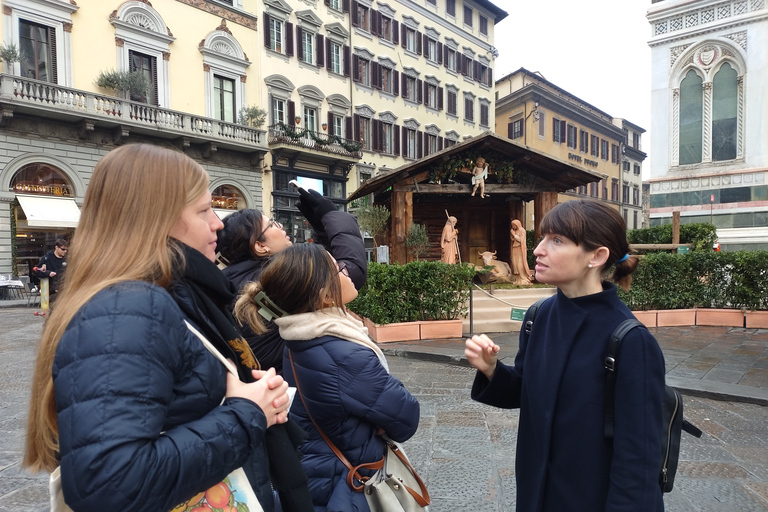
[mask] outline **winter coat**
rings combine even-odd
[[[316,233],[316,240],[323,245],[334,257],[337,261],[345,261],[351,278],[358,290],[365,284],[367,273],[367,260],[358,225],[355,218],[348,213],[340,211],[333,211],[324,215],[322,220],[326,233]],[[280,335],[277,326],[272,322],[266,322],[267,331],[258,336],[248,325],[240,325],[240,330],[264,369],[274,367],[279,375],[283,374],[282,358],[285,342]],[[269,262],[271,258],[258,258],[241,261],[223,269],[224,275],[241,291],[247,283],[259,280],[262,270]]]
[[[49,294],[52,295],[57,293],[59,285],[67,264],[65,258],[58,258],[53,249],[44,255],[38,263],[37,268],[40,269],[45,265],[45,270],[38,270],[33,272],[36,278],[49,278]],[[55,276],[50,276],[51,272],[56,272]]]
[[[285,378],[292,387],[296,385],[288,354],[292,351],[301,392],[315,422],[354,466],[363,463],[380,461],[383,457],[385,445],[376,432],[380,426],[392,440],[402,442],[413,436],[417,429],[420,415],[419,403],[405,388],[399,380],[387,373],[376,355],[371,349],[331,336],[324,336],[308,341],[287,341],[284,362]],[[370,511],[364,495],[353,491],[346,482],[348,470],[328,446],[312,423],[297,392],[291,408],[291,414],[310,436],[302,448],[302,464],[309,479],[309,484],[316,512],[343,512]]]
[[[267,427],[265,415],[254,402],[241,398],[224,398],[226,389],[226,369],[186,326],[180,308],[163,288],[144,282],[131,281],[118,284],[100,291],[78,311],[61,337],[54,360],[53,374],[58,422],[63,493],[68,504],[77,511],[150,511],[165,512],[220,481],[233,470],[243,467],[265,512],[271,512],[274,506],[262,440]]]
[[[615,391],[615,431],[613,443],[604,440],[604,410],[606,371],[604,366],[610,334],[623,320],[634,317],[620,300],[613,284],[603,283],[604,291],[570,300],[560,291],[539,308],[530,335],[521,331],[519,349],[513,367],[499,363],[491,381],[478,371],[472,390],[472,397],[480,402],[506,408],[520,408],[516,462],[517,512],[619,511],[654,512],[663,510],[662,495],[658,481],[661,449],[662,407],[665,369],[663,355],[654,337],[646,329],[633,329],[623,339],[617,359],[620,363],[617,373]]]

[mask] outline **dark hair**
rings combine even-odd
[[[619,263],[630,250],[626,234],[626,224],[618,211],[603,202],[579,199],[565,202],[557,205],[543,217],[540,227],[541,235],[554,234],[565,236],[587,251],[592,251],[602,247],[608,248],[609,255],[603,268],[604,275],[615,264],[611,280],[627,291],[630,287],[633,274],[640,260],[634,255]]]
[[[55,242],[55,247],[64,248],[68,248],[68,244],[67,240],[63,239],[57,239]]]
[[[265,266],[258,282],[251,282],[245,286],[235,305],[235,316],[241,324],[248,324],[257,334],[264,331],[263,320],[258,313],[258,307],[252,300],[261,290],[281,309],[290,315],[315,311],[319,309],[322,294],[327,293],[336,305],[343,308],[338,266],[334,262],[330,254],[320,245],[307,243],[293,245],[273,256],[271,261]]]
[[[257,209],[242,209],[224,218],[223,223],[225,227],[217,233],[217,247],[219,252],[227,261],[229,265],[250,259],[259,257],[254,250],[255,243],[260,240],[264,215]]]

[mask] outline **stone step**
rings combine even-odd
[[[541,298],[550,296],[556,293],[556,288],[529,288],[527,289],[496,289],[491,297],[477,289],[473,291],[473,321],[472,332],[480,333],[519,332],[523,322],[510,320],[511,311],[513,307],[526,308]],[[468,315],[463,322],[463,332],[468,334],[470,330]]]

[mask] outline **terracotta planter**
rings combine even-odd
[[[724,309],[702,308],[696,310],[696,325],[709,326],[719,326],[744,327],[744,314],[741,310],[731,309]]]
[[[409,322],[385,324],[381,325],[377,324],[373,324],[370,320],[365,319],[365,324],[368,328],[369,334],[376,343],[380,343],[419,340],[420,336],[420,322]]]
[[[674,310],[659,310],[657,313],[657,327],[674,326],[691,326],[696,325],[696,309],[676,309]]]
[[[437,320],[420,322],[420,339],[436,339],[461,338],[462,336],[463,319],[456,319],[454,320]]]
[[[746,328],[768,328],[768,311],[745,311],[746,324]]]
[[[633,315],[641,322],[647,327],[657,327],[657,310],[649,310],[647,311],[632,311]]]

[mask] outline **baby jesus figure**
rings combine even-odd
[[[479,157],[476,161],[475,166],[472,172],[472,180],[473,188],[471,196],[474,197],[478,187],[480,190],[480,197],[484,199],[484,183],[488,175],[488,166],[483,158]]]

